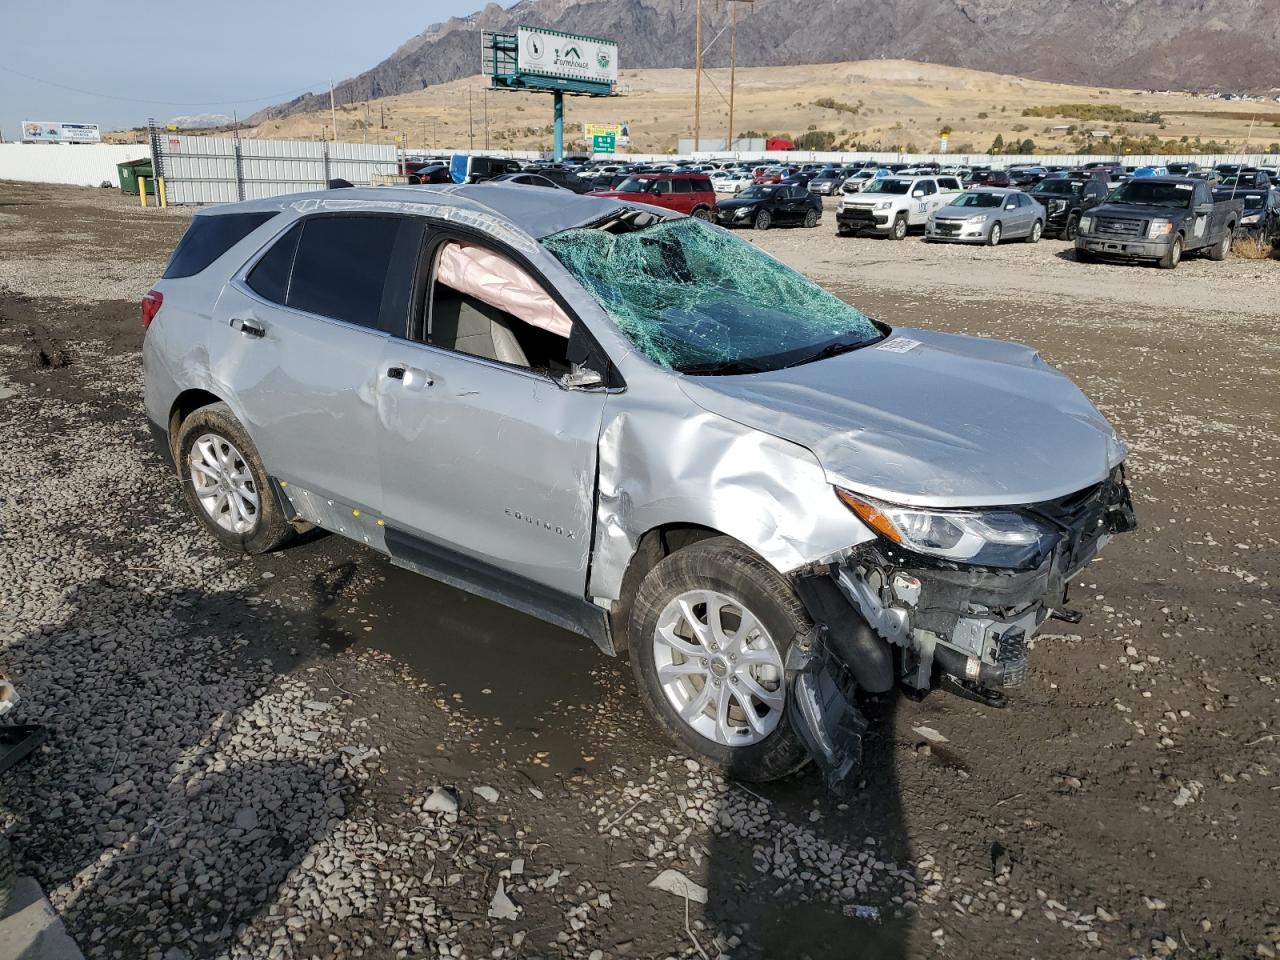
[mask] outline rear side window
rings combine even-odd
[[[173,279],[193,276],[201,272],[247,235],[278,214],[275,210],[264,212],[197,215],[177,246],[163,275],[163,279]]]
[[[696,192],[714,192],[714,188],[709,178],[699,178],[694,181],[694,187]]]
[[[691,180],[686,178],[681,178],[672,180],[672,188],[674,193],[687,194],[693,192],[693,184]]]
[[[302,231],[302,226],[299,222],[286,232],[262,257],[246,277],[247,285],[265,299],[278,304],[285,304],[293,265],[295,251]]]
[[[298,244],[286,304],[292,308],[370,328],[377,328],[386,278],[401,221],[399,217],[343,215],[306,220]]]

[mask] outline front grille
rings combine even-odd
[[[876,221],[874,214],[871,208],[867,207],[847,206],[843,212],[844,216],[848,219],[870,224],[874,224]]]
[[[1144,221],[1109,217],[1099,217],[1096,223],[1095,232],[1101,235],[1109,237],[1137,238],[1145,234],[1145,226]]]
[[[1135,523],[1128,493],[1124,485],[1123,468],[1118,466],[1105,481],[1057,499],[1035,505],[1033,511],[1063,528],[1063,543],[1065,547],[1066,570],[1074,571],[1092,555],[1097,541],[1103,534],[1113,531],[1122,532],[1132,529]]]
[[[958,221],[935,219],[934,224],[935,232],[944,235],[958,235],[962,229],[963,221]]]

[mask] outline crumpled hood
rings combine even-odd
[[[805,446],[818,458],[831,483],[889,501],[943,507],[1028,504],[1063,496],[1103,480],[1128,451],[1112,427],[1070,380],[1046,364],[1033,349],[1020,344],[913,329],[898,329],[885,342],[813,363],[762,374],[680,378],[681,389],[696,404],[719,415]]]

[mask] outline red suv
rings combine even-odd
[[[638,201],[672,210],[708,221],[713,219],[716,201],[716,194],[708,176],[700,173],[637,173],[626,178],[612,190],[602,191],[593,191],[590,195],[617,199]]]

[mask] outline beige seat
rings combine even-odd
[[[528,368],[530,362],[512,331],[512,319],[508,314],[477,299],[460,293],[442,284],[436,284],[431,319],[430,343],[468,354]]]

